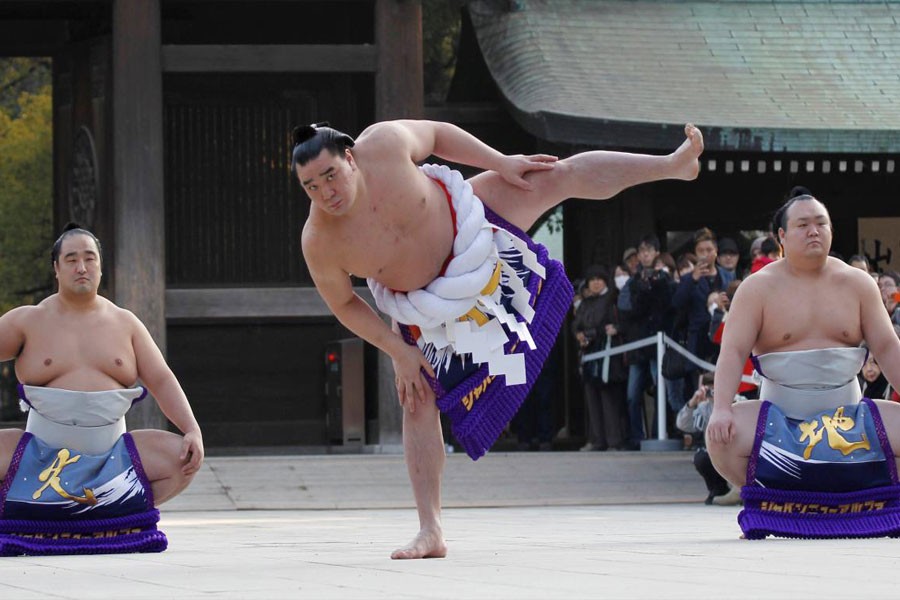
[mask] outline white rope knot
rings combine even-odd
[[[453,255],[443,275],[439,276],[423,289],[406,292],[395,292],[371,278],[367,280],[379,309],[403,324],[413,324],[423,328],[431,328],[465,314],[476,305],[476,299],[488,283],[495,269],[498,257],[491,225],[485,220],[483,204],[473,193],[471,185],[459,173],[444,166],[426,164],[420,167],[427,176],[440,181],[448,188],[456,215],[457,234],[453,244]]]
[[[367,282],[379,309],[400,323],[418,326],[423,334],[419,343],[432,365],[449,364],[452,354],[470,354],[475,363],[489,363],[491,375],[505,374],[508,384],[525,383],[524,360],[521,355],[504,356],[503,345],[510,337],[501,324],[534,349],[535,345],[527,326],[534,317],[529,294],[517,272],[503,257],[520,256],[525,267],[540,277],[545,278],[545,271],[525,241],[486,221],[483,204],[460,173],[446,166],[426,164],[419,167],[425,175],[443,183],[447,189],[456,215],[456,235],[451,258],[444,272],[424,288],[408,292],[397,292],[370,278]],[[481,326],[472,321],[458,319],[476,308],[480,313],[496,317]],[[520,322],[501,302],[501,287],[506,287],[514,310],[524,317],[526,322]],[[501,285],[489,285],[499,265]]]

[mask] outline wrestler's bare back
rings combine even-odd
[[[846,265],[838,259],[829,257],[820,276],[806,276],[791,272],[788,260],[780,260],[767,266],[743,282],[738,291],[728,323],[740,327],[739,322],[745,320],[749,324],[757,323],[760,330],[753,349],[755,354],[834,347],[856,347],[863,340],[862,301],[861,288],[868,274]]]
[[[364,278],[370,277],[395,290],[407,291],[424,287],[437,276],[452,248],[453,238],[453,225],[447,199],[439,185],[419,171],[411,159],[377,141],[370,143],[364,131],[352,151],[361,175],[361,183],[352,211],[336,219],[311,204],[309,218],[304,229],[304,238],[308,243],[328,245],[328,258],[347,273]]]
[[[34,306],[23,306],[10,312],[9,326],[0,331],[3,336],[3,349],[7,350],[7,340],[14,338],[21,343],[21,351],[16,361],[16,373],[19,381],[24,384],[82,391],[98,391],[132,386],[137,379],[137,366],[133,343],[136,317],[98,295],[91,310],[77,310],[67,309],[56,294]]]

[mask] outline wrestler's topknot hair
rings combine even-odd
[[[790,198],[774,213],[772,224],[772,232],[777,238],[779,229],[786,229],[786,214],[789,208],[795,203],[799,201],[807,201],[814,200],[818,201],[818,199],[809,194],[801,194]]]
[[[292,132],[293,146],[291,168],[292,172],[296,172],[297,165],[303,166],[317,157],[326,148],[333,156],[343,156],[345,149],[354,147],[355,141],[351,136],[330,127],[328,122],[322,122],[313,124],[295,127]]]
[[[90,237],[95,243],[102,263],[102,248],[99,239],[91,232],[83,228],[78,223],[70,222],[63,228],[63,232],[58,238],[53,245],[51,252],[51,265],[55,265],[58,261],[62,244],[67,237],[78,234]]]

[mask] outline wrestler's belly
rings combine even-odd
[[[405,292],[423,288],[430,283],[440,274],[446,255],[442,258],[425,260],[421,257],[408,256],[398,256],[395,262],[384,267],[374,279],[393,290]]]

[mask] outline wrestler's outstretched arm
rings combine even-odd
[[[352,332],[389,355],[394,365],[399,402],[411,411],[415,412],[415,400],[424,403],[428,398],[429,387],[422,374],[422,368],[433,378],[434,371],[417,346],[407,344],[398,333],[394,332],[369,305],[354,292],[348,273],[338,266],[326,243],[319,239],[305,227],[301,242],[305,260],[314,283],[322,298],[339,321]]]
[[[758,274],[745,280],[738,288],[730,306],[727,325],[724,329],[720,353],[716,364],[713,409],[707,426],[706,435],[711,442],[726,444],[730,443],[735,433],[735,424],[732,404],[740,383],[743,368],[756,342],[762,327],[762,299],[765,292],[764,277]]]
[[[182,448],[179,458],[188,462],[181,469],[186,476],[198,472],[204,458],[204,449],[202,435],[187,398],[176,377],[167,364],[161,352],[144,325],[132,312],[126,311],[133,327],[132,338],[138,372],[138,376],[157,401],[162,412],[183,434]]]
[[[528,155],[506,155],[496,150],[457,126],[448,123],[423,120],[397,120],[383,122],[372,125],[363,132],[357,141],[359,145],[382,145],[387,149],[395,151],[400,148],[409,155],[412,161],[418,163],[433,155],[449,161],[482,169],[495,171],[509,183],[524,190],[532,190],[532,185],[522,176],[531,171],[552,169],[558,157],[544,154]]]

